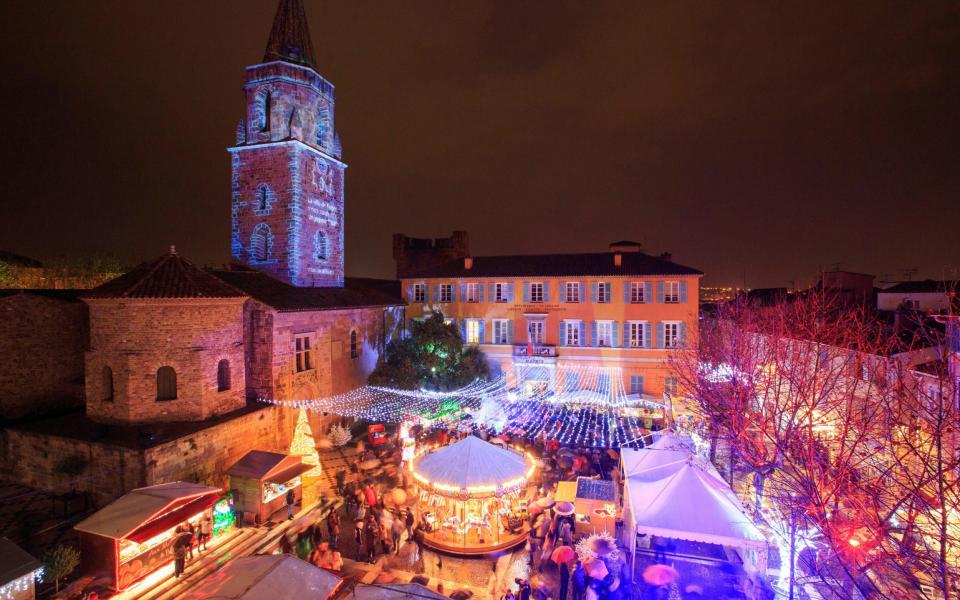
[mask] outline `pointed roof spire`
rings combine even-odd
[[[316,70],[316,63],[304,8],[302,0],[280,0],[269,37],[264,57],[265,62],[280,60],[309,67]]]

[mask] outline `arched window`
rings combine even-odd
[[[328,259],[328,250],[327,236],[321,231],[317,231],[315,238],[315,246],[316,258],[322,261]]]
[[[264,262],[269,259],[272,242],[272,235],[269,226],[264,223],[260,223],[255,227],[251,236],[250,251],[251,258],[256,261]]]
[[[258,124],[261,131],[266,131],[270,129],[270,118],[272,99],[270,90],[266,90],[260,94],[258,101],[257,112]]]
[[[350,348],[351,358],[358,358],[358,340],[357,331],[353,330],[350,335]]]
[[[229,390],[231,386],[230,365],[228,360],[223,359],[219,361],[217,369],[217,383],[218,391],[224,391]]]
[[[114,399],[114,395],[113,374],[112,370],[109,366],[105,366],[102,371],[102,386],[103,402],[112,402]]]
[[[173,400],[177,399],[177,378],[175,370],[169,366],[162,366],[157,371],[157,401]]]

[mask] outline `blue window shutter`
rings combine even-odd
[[[459,324],[459,328],[461,339],[461,340],[465,342],[466,340],[466,319],[462,319]]]
[[[657,297],[656,301],[659,303],[664,303],[664,282],[660,281],[661,282],[657,282]]]
[[[686,340],[686,323],[682,322],[678,326],[678,332],[679,342],[681,346],[685,346]]]
[[[513,341],[513,337],[514,333],[513,329],[514,327],[514,323],[512,319],[507,320],[507,343],[512,345]]]
[[[580,346],[587,346],[586,333],[586,323],[582,321],[579,324]]]
[[[492,283],[488,284],[488,297],[490,302],[494,302],[496,300],[495,289],[495,283]]]
[[[407,295],[408,301],[412,302],[414,299],[414,286],[410,283],[407,287]]]
[[[590,336],[589,345],[594,347],[598,345],[598,326],[596,321],[590,321]]]
[[[439,296],[439,285],[434,285],[433,287],[432,285],[433,291],[433,296],[432,298],[434,303],[438,302]]]
[[[612,303],[612,282],[605,282],[600,285],[603,285],[605,293],[606,303]]]
[[[507,283],[506,288],[507,302],[512,303],[514,299],[514,283]]]
[[[478,298],[479,302],[483,303],[485,299],[484,300],[484,295],[485,287],[482,283],[478,283]]]
[[[644,323],[643,326],[644,331],[643,336],[643,347],[648,348],[652,348],[652,328],[650,323]]]
[[[451,292],[450,296],[451,302],[457,302],[457,288],[456,284],[450,284],[450,292]]]
[[[626,348],[630,346],[630,322],[623,322],[623,329],[622,346]]]
[[[543,281],[543,299],[544,303],[549,303],[549,297],[550,283],[549,281],[545,281],[544,283]]]
[[[560,303],[567,303],[566,292],[566,283],[562,281],[559,284],[559,299]]]
[[[619,335],[620,331],[618,322],[614,321],[611,328],[611,332],[612,338],[611,343],[611,347],[619,347],[620,345]]]
[[[523,290],[523,303],[530,303],[530,282],[522,282]]]
[[[558,346],[565,346],[566,344],[565,325],[565,321],[561,320],[559,323],[559,335]]]
[[[687,303],[687,282],[681,281],[679,284],[680,295],[679,299],[680,303]]]
[[[462,283],[460,285],[460,301],[465,302],[467,298],[466,289],[466,285],[468,284]]]
[[[478,335],[479,343],[484,344],[486,339],[485,334],[485,320],[479,320],[478,327]]]
[[[590,300],[592,303],[596,303],[598,298],[598,292],[597,290],[599,283],[594,281],[595,282],[590,282],[590,286],[591,292]]]
[[[631,285],[631,281],[623,281],[623,304],[629,304],[631,299],[630,295]]]
[[[586,302],[586,295],[585,297],[586,289],[586,282],[581,281],[579,284],[579,301],[582,302]]]
[[[661,322],[657,322],[657,334],[656,348],[664,348],[664,324]]]
[[[644,303],[653,303],[653,289],[652,282],[644,282]]]

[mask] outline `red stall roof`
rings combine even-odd
[[[176,518],[165,530],[201,510],[203,505],[212,506],[223,491],[219,488],[183,482],[172,482],[133,490],[73,527],[79,531],[114,539],[122,539],[156,530],[154,534],[163,531],[155,528],[161,526],[171,519]]]
[[[312,468],[312,467],[301,462],[302,457],[258,450],[252,450],[245,455],[227,471],[228,475],[278,483],[282,483]]]

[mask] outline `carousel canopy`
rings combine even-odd
[[[766,545],[766,541],[761,532],[745,514],[737,501],[723,489],[722,482],[702,467],[689,460],[672,475],[653,481],[643,481],[635,478],[627,480],[629,498],[637,533],[738,547]]]
[[[114,539],[125,538],[143,525],[152,521],[158,516],[178,509],[201,497],[210,496],[214,499],[222,492],[219,488],[184,482],[172,482],[147,487],[134,489],[73,527],[79,531],[95,534]]]
[[[525,478],[532,465],[525,455],[515,451],[499,447],[474,436],[468,436],[462,440],[420,456],[414,463],[414,472],[431,483],[457,490],[495,486]]]
[[[331,597],[341,584],[342,579],[331,573],[290,555],[255,555],[240,558],[230,562],[222,568],[205,577],[202,583],[190,593],[192,597],[214,600],[259,600],[271,598],[305,598],[322,600]]]
[[[352,595],[353,600],[401,600],[405,599],[416,600],[426,599],[431,600],[450,600],[447,596],[437,593],[422,585],[414,583],[399,584],[356,585]]]

